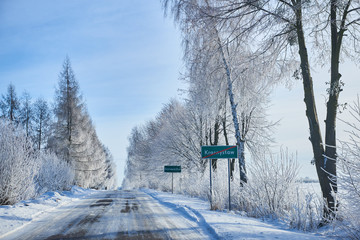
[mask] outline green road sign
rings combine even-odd
[[[164,166],[164,172],[170,172],[172,173],[177,172],[181,172],[181,166]]]
[[[201,148],[201,152],[202,158],[207,159],[212,159],[231,158],[238,158],[238,153],[237,146],[202,146]]]

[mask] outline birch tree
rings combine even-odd
[[[359,14],[360,6],[359,1],[345,0],[319,1],[287,0],[260,1],[256,0],[247,1],[219,0],[190,1],[185,0],[173,1],[168,0],[163,2],[170,4],[177,18],[183,13],[185,7],[201,6],[200,10],[202,14],[227,29],[231,41],[238,39],[246,40],[256,52],[258,56],[273,55],[273,60],[268,63],[281,71],[286,61],[300,62],[300,67],[294,75],[302,78],[304,90],[304,99],[310,132],[310,139],[313,150],[315,164],[325,202],[324,211],[324,223],[333,218],[337,208],[335,197],[337,191],[336,168],[337,155],[336,150],[336,119],[339,102],[339,95],[342,90],[344,83],[341,79],[340,68],[340,58],[347,56],[355,60],[359,60]],[[325,137],[322,136],[319,125],[319,119],[316,107],[311,70],[312,66],[308,46],[315,50],[312,54],[317,62],[326,63],[330,70],[327,106],[327,111],[325,119]]]
[[[216,25],[212,20],[208,21],[200,15],[203,15],[199,11],[199,7],[196,2],[174,1],[175,10],[173,10],[176,21],[180,22],[180,27],[184,33],[185,43],[191,47],[186,46],[185,59],[192,64],[197,64],[198,58],[203,58],[210,54],[210,60],[215,54],[216,70],[222,69],[225,73],[227,94],[230,103],[234,129],[236,142],[239,149],[239,160],[240,176],[241,182],[247,182],[245,163],[243,156],[244,148],[244,142],[241,138],[238,116],[236,108],[237,104],[234,99],[233,88],[233,81],[228,60],[224,52],[224,46],[220,35]],[[204,68],[209,70],[208,66],[202,66]],[[165,9],[168,1],[164,1],[165,5]],[[192,54],[198,56],[193,58]],[[210,72],[215,71],[212,68]],[[205,51],[205,55],[201,54]],[[218,89],[222,89],[219,86]],[[217,122],[215,122],[216,127]]]
[[[264,70],[263,74],[255,70],[261,64],[254,64],[255,62],[252,49],[248,47],[243,43],[243,39],[237,39],[233,37],[233,33],[226,24],[222,24],[216,18],[210,17],[214,12],[210,4],[211,1],[169,1],[163,1],[165,9],[170,8],[176,22],[178,22],[183,34],[185,46],[185,60],[190,66],[187,71],[192,72],[195,66],[202,69],[197,72],[201,72],[203,77],[199,74],[195,81],[205,85],[204,90],[208,87],[206,78],[211,78],[216,79],[213,86],[219,90],[218,94],[213,90],[211,99],[216,99],[220,103],[218,112],[226,112],[220,108],[226,109],[226,102],[222,99],[227,98],[230,105],[230,110],[234,135],[236,143],[239,149],[239,162],[241,181],[246,183],[245,150],[245,142],[248,140],[255,140],[250,138],[251,134],[247,135],[249,130],[250,122],[252,126],[255,122],[251,116],[254,111],[251,107],[239,109],[238,107],[242,102],[244,106],[255,99],[244,98],[250,94],[242,94],[246,91],[251,89],[244,90],[244,86],[253,81],[262,86],[266,86],[261,89],[259,86],[257,94],[265,98],[269,95],[271,87],[279,78],[279,74],[276,74],[273,81],[268,81],[264,73],[270,68],[260,67]],[[273,56],[269,55],[261,58],[259,62],[263,63]],[[225,136],[225,142],[228,142],[226,128],[222,128]],[[257,77],[250,73],[253,71],[260,73]],[[267,124],[268,129],[272,127],[272,124]],[[261,105],[258,109],[264,109]],[[240,82],[244,82],[244,84],[237,84]],[[199,61],[204,63],[199,65]],[[270,140],[269,135],[265,135]],[[255,89],[250,90],[254,93]],[[189,75],[194,78],[193,74]]]
[[[199,41],[192,41],[187,42],[187,50],[185,54],[186,64],[187,67],[186,80],[189,85],[187,92],[188,98],[186,109],[193,115],[192,118],[199,118],[197,125],[197,132],[200,133],[199,136],[200,145],[216,145],[221,144],[221,123],[226,118],[224,115],[226,104],[225,98],[227,97],[226,91],[226,83],[220,79],[223,77],[222,71],[219,71],[219,67],[217,59],[213,57],[213,51],[211,51],[211,45],[201,44],[201,38],[199,35]],[[213,169],[216,170],[217,164],[216,158],[209,161],[211,161]]]

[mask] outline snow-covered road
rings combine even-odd
[[[194,221],[161,204],[150,196],[142,192],[133,190],[135,191],[100,191],[93,194],[72,204],[66,204],[49,212],[30,222],[21,228],[7,235],[3,239],[212,239],[214,236],[206,228]]]
[[[71,191],[53,192],[48,192],[37,198],[22,201],[14,205],[0,206],[0,240],[5,239],[85,239],[191,239],[251,240],[249,239],[304,240],[337,239],[327,234],[327,230],[323,229],[319,232],[306,233],[289,228],[283,222],[250,218],[240,213],[223,211],[210,211],[209,202],[205,199],[194,198],[180,195],[146,189],[136,190],[100,191],[85,189],[74,186]]]

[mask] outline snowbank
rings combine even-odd
[[[181,195],[159,192],[153,190],[143,189],[142,191],[157,200],[164,206],[173,210],[185,218],[196,223],[211,236],[215,239],[224,239],[228,240],[233,239],[292,239],[305,240],[330,239],[319,233],[305,233],[295,230],[286,229],[286,225],[275,221],[271,222],[253,218],[246,217],[234,212],[218,211],[209,211],[210,207],[208,201],[197,198],[186,197]],[[15,231],[20,227],[24,226],[44,214],[53,211],[60,206],[67,205],[96,193],[96,190],[88,190],[73,186],[72,191],[54,192],[48,192],[42,195],[37,199],[22,201],[12,206],[8,205],[4,206],[0,206],[0,238],[9,234]]]
[[[295,230],[290,230],[286,228],[286,225],[278,222],[266,222],[259,219],[251,218],[243,216],[234,212],[216,211],[209,211],[210,207],[208,201],[195,198],[186,197],[182,195],[172,194],[146,189],[141,190],[146,193],[164,205],[176,211],[188,219],[196,222],[205,229],[216,239],[282,239],[286,240],[290,239],[295,240],[303,240],[330,239],[327,237],[323,236],[319,233],[305,233]]]
[[[56,192],[48,192],[42,195],[38,199],[25,200],[18,203],[14,205],[8,205],[0,206],[0,237],[9,234],[25,224],[27,224],[44,213],[49,212],[58,207],[67,204],[85,197],[97,191],[93,190],[83,189],[79,187],[75,186],[70,191]]]

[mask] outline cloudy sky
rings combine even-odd
[[[169,99],[178,95],[178,89],[186,88],[178,79],[183,66],[181,60],[182,52],[180,35],[170,18],[164,18],[159,0],[108,0],[104,1],[88,0],[57,0],[53,1],[43,0],[0,0],[0,94],[4,94],[8,85],[13,83],[19,96],[25,90],[29,92],[33,98],[43,97],[52,103],[59,72],[66,55],[70,57],[75,74],[101,141],[111,149],[118,167],[119,180],[122,180],[126,157],[127,138],[133,126],[144,123],[154,117]],[[272,106],[269,112],[271,119],[282,121],[275,135],[279,146],[289,147],[289,151],[298,153],[298,159],[302,167],[300,172],[301,176],[309,176],[315,178],[315,167],[309,164],[312,157],[304,105],[301,82],[294,82],[292,90],[280,87],[274,92]],[[341,102],[352,102],[360,89],[358,78],[360,70],[347,62],[343,69],[343,78],[346,83]],[[314,69],[314,77],[319,107],[319,116],[321,123],[325,115],[324,109],[325,81],[329,78],[326,69]],[[342,117],[347,118],[346,112]]]

